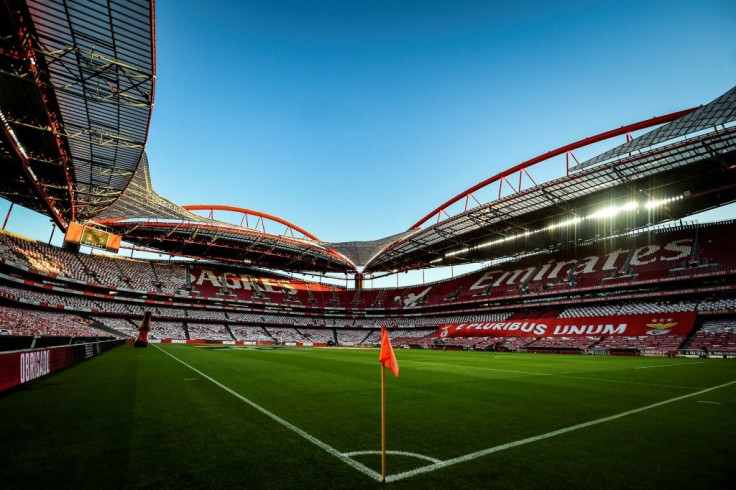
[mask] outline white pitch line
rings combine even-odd
[[[443,462],[439,459],[424,455],[416,453],[401,451],[387,450],[385,454],[392,455],[396,455],[401,456],[412,457],[417,459],[421,459],[435,463],[439,463]],[[346,453],[342,453],[346,456],[352,457],[353,456],[376,455],[381,455],[381,451],[377,450],[368,450],[366,451],[357,451]]]
[[[619,380],[600,378],[596,378],[580,376],[564,375],[554,375],[558,377],[574,379],[606,382],[628,384],[673,388],[688,389],[697,389],[700,387],[694,386],[673,385],[656,383],[641,382],[625,380]]]
[[[185,366],[242,401],[286,428],[292,431],[313,444],[362,473],[380,482],[382,476],[377,472],[354,460],[299,428],[283,419],[214,379],[168,352],[155,345],[151,344],[157,349]]]
[[[736,384],[736,380],[727,383],[705,389],[689,394],[683,395],[635,409],[630,410],[610,416],[601,418],[539,435],[493,447],[441,462],[394,475],[387,476],[386,481],[389,482],[397,481],[450,466],[456,464],[473,460],[493,453],[560,435],[581,429],[607,422],[638,413],[715,390],[731,385]]]
[[[698,403],[711,404],[717,405],[721,405],[724,403],[719,402],[707,401],[703,400],[699,400]]]
[[[411,362],[444,366],[452,366],[469,369],[494,371],[530,375],[575,379],[616,383],[630,384],[650,386],[655,386],[672,388],[691,389],[697,389],[700,387],[692,386],[688,386],[663,384],[621,380],[616,380],[610,379],[568,375],[536,372],[531,372],[515,370],[494,368],[475,366],[469,366],[453,364],[445,364],[426,361],[408,361]]]
[[[456,367],[473,369],[494,371],[511,373],[522,374],[534,375],[541,376],[556,376],[553,374],[549,373],[531,372],[515,370],[494,368],[483,367],[477,366],[470,366],[453,364],[439,363],[427,361],[422,361],[410,360],[407,362],[412,362],[417,363],[434,365],[447,367],[448,366],[454,366]]]
[[[691,363],[683,363],[671,364],[663,365],[649,366],[637,367],[634,369],[641,369],[658,368],[676,366],[691,365],[700,364],[704,364],[704,362],[695,362]]]

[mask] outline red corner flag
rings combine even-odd
[[[391,370],[395,377],[399,377],[399,366],[393,351],[387,331],[386,327],[382,325],[381,332],[381,350],[379,360],[383,365]]]

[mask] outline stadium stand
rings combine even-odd
[[[723,298],[719,299],[709,300],[704,300],[698,303],[698,311],[703,312],[715,311],[716,312],[736,312],[736,298]]]
[[[702,263],[717,270],[731,270],[736,269],[736,258],[734,255],[732,247],[734,234],[734,228],[736,225],[732,224],[726,227],[715,225],[710,225],[702,227],[699,231],[699,243],[697,259],[698,264]]]
[[[687,347],[689,349],[699,349],[707,352],[720,354],[731,353],[736,353],[736,320],[729,319],[727,320],[713,320],[704,322],[700,329],[692,336]]]
[[[4,306],[0,306],[0,327],[8,331],[13,335],[38,337],[45,336],[92,337],[108,334],[90,326],[88,321],[73,314],[31,310]]]
[[[310,342],[316,344],[326,344],[329,342],[335,343],[336,341],[334,330],[330,329],[302,328],[298,328],[299,332],[303,335],[307,342]]]
[[[310,341],[299,331],[295,328],[276,328],[270,327],[267,329],[270,334],[272,338],[281,343],[301,343]]]
[[[228,341],[235,340],[231,334],[227,326],[223,324],[211,324],[187,322],[187,329],[190,339],[215,340],[221,340]]]
[[[188,338],[184,324],[180,322],[168,322],[158,321],[154,319],[151,323],[151,328],[150,337],[156,339],[164,339],[185,340]]]
[[[190,318],[202,320],[211,320],[226,321],[228,318],[227,313],[223,311],[213,310],[207,310],[196,308],[186,308],[185,311],[187,317]]]
[[[344,289],[268,273],[258,276],[258,271],[182,261],[146,261],[99,254],[79,254],[0,232],[0,296],[13,307],[43,307],[47,315],[95,315],[93,320],[121,335],[134,336],[137,323],[147,309],[154,314],[153,339],[304,343],[372,346],[379,342],[378,329],[387,325],[397,346],[445,348],[554,351],[577,350],[633,349],[648,354],[665,353],[682,346],[685,339],[679,336],[582,338],[469,338],[437,339],[437,328],[448,324],[501,322],[507,320],[531,321],[539,317],[577,318],[641,314],[661,314],[692,311],[702,315],[723,315],[736,311],[734,294],[722,288],[736,275],[726,247],[714,245],[716,238],[736,236],[736,224],[728,222],[712,225],[690,225],[633,235],[626,235],[579,246],[572,257],[558,252],[536,254],[517,260],[496,263],[470,274],[419,286],[368,290]],[[696,350],[708,330],[696,333],[685,345]],[[37,325],[32,333],[44,336],[60,330]],[[695,283],[703,293],[687,292]],[[711,345],[717,348],[720,337]]]
[[[94,316],[90,318],[98,323],[107,327],[118,334],[118,336],[135,338],[137,334],[138,323],[137,323],[130,319],[125,318],[107,317]]]
[[[335,329],[338,344],[344,346],[354,346],[362,344],[365,340],[373,331],[360,329],[353,330],[349,329]]]
[[[666,354],[679,348],[685,339],[685,336],[673,335],[660,335],[658,336],[616,337],[612,336],[602,339],[596,346],[596,348],[603,349],[611,349],[634,350],[651,355],[659,354],[658,355]]]
[[[265,342],[269,343],[273,342],[273,339],[263,327],[237,326],[232,326],[231,330],[236,340],[246,341],[255,343],[256,342]]]
[[[539,338],[532,344],[535,349],[543,348],[566,349],[576,349],[583,350],[593,346],[597,342],[601,340],[600,337],[589,337],[559,337]]]
[[[184,290],[188,285],[186,281],[186,268],[173,262],[169,263],[159,262],[151,262],[155,281],[154,285],[163,293],[173,294]]]
[[[694,311],[696,306],[696,302],[669,302],[663,301],[661,302],[633,302],[616,305],[603,305],[583,307],[575,307],[567,308],[559,314],[559,318],[570,318],[592,316],[606,316],[632,314],[680,312],[685,311]]]

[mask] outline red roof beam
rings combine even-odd
[[[267,219],[281,224],[287,227],[287,229],[295,230],[311,240],[320,241],[316,236],[300,227],[281,218],[272,215],[244,208],[224,205],[187,205],[181,207],[187,210],[192,211],[202,210],[214,212],[215,211],[226,211],[242,213],[246,216],[251,215],[259,218],[255,226],[257,230],[259,223],[264,233],[266,233],[263,219]],[[247,217],[246,220],[247,227]]]
[[[518,171],[526,170],[527,168],[556,156],[617,136],[672,121],[697,110],[699,106],[642,121],[611,130],[583,139],[548,152],[521,163],[489,178],[464,191],[436,208],[412,226],[410,230],[418,229],[430,219],[443,211],[446,215],[445,209],[478,190],[498,181],[502,180]]]

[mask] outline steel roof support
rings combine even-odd
[[[12,137],[11,141],[23,163],[23,170],[40,196],[44,201],[54,220],[62,230],[66,230],[67,221],[74,221],[76,217],[75,197],[73,187],[74,178],[70,160],[68,144],[60,134],[63,126],[59,106],[53,91],[48,89],[48,82],[43,79],[48,73],[45,60],[36,55],[36,45],[33,24],[24,2],[15,2],[11,0],[4,0],[4,6],[17,36],[17,40],[26,69],[30,74],[39,94],[40,100],[46,114],[49,126],[54,133],[54,141],[56,145],[61,166],[63,167],[70,206],[70,215],[65,217],[61,215],[51,199],[29,170],[29,158],[20,151]],[[7,133],[7,129],[3,126],[3,130]]]
[[[674,120],[695,111],[697,107],[661,116],[655,117],[647,120],[624,126],[589,137],[553,150],[521,163],[481,182],[452,198],[436,208],[409,228],[410,230],[419,228],[430,219],[444,211],[449,207],[467,196],[495,182],[504,180],[508,176],[554,157],[585,146],[634,131],[644,129]],[[502,191],[499,186],[499,196]]]
[[[258,229],[259,225],[264,233],[267,233],[265,227],[265,220],[273,221],[285,226],[288,232],[292,234],[295,230],[307,238],[316,241],[320,241],[317,237],[300,227],[281,218],[261,212],[239,207],[224,205],[186,205],[181,208],[191,211],[195,211],[199,210],[208,211],[210,219],[214,219],[214,211],[227,211],[244,214],[241,220],[241,226],[244,219],[246,222],[246,227],[248,227],[248,216],[253,216],[257,218],[256,224],[254,229]]]
[[[0,126],[7,140],[9,141],[21,163],[22,170],[28,182],[31,183],[33,189],[41,200],[43,201],[49,214],[56,223],[62,230],[66,230],[67,226],[67,222],[55,205],[54,201],[47,193],[44,185],[38,181],[29,166],[29,159],[25,152],[18,145],[15,139],[11,134],[9,129],[4,122]]]

